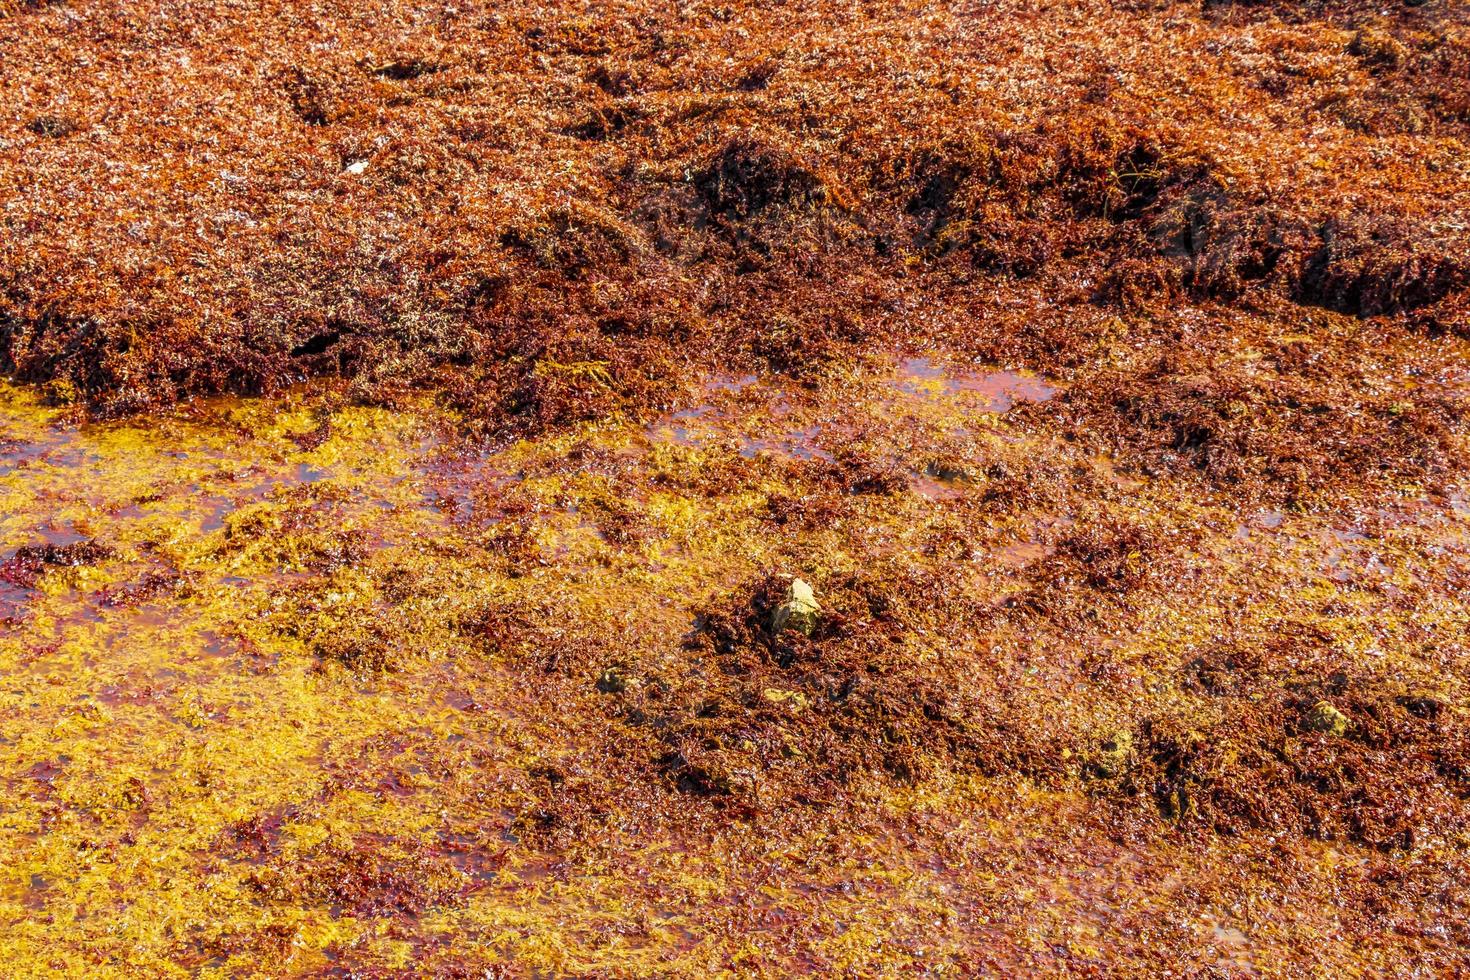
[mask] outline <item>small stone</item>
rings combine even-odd
[[[369,160],[357,160],[348,164],[345,168],[345,173],[355,176],[365,173],[369,166]]]
[[[1350,719],[1344,714],[1329,703],[1324,700],[1317,702],[1307,714],[1304,721],[1305,727],[1309,730],[1323,733],[1334,736],[1343,736],[1351,725]]]
[[[1102,744],[1096,758],[1096,769],[1098,774],[1104,778],[1110,778],[1120,774],[1125,770],[1133,748],[1133,738],[1130,731],[1120,730],[1106,739]]]
[[[793,629],[809,637],[816,625],[820,607],[815,598],[811,586],[799,578],[792,580],[786,600],[775,612],[772,619],[771,628],[773,633],[779,633],[786,629]]]
[[[628,689],[630,681],[617,667],[611,667],[602,671],[596,683],[596,687],[599,692],[609,694],[623,693]]]

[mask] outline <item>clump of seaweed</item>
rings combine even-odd
[[[86,540],[63,545],[54,544],[30,545],[18,548],[0,564],[0,581],[21,588],[34,588],[46,571],[51,568],[68,568],[95,564],[113,556],[113,549],[96,541]]]
[[[1060,774],[1060,757],[1044,732],[1027,722],[1024,706],[1009,706],[976,683],[958,681],[962,661],[940,649],[911,645],[907,638],[958,612],[960,600],[940,581],[912,574],[902,583],[857,573],[823,580],[816,595],[821,611],[810,618],[810,629],[791,629],[782,611],[804,595],[789,575],[766,574],[738,592],[743,601],[707,612],[684,646],[696,667],[687,675],[647,677],[636,692],[618,699],[625,726],[652,733],[658,749],[655,765],[677,791],[761,812],[788,802],[826,802],[861,789],[874,777],[906,785],[948,769],[1025,772],[1041,779]]]
[[[783,214],[812,212],[829,207],[841,208],[848,200],[832,176],[820,173],[791,150],[766,137],[751,133],[735,135],[725,143],[695,178],[694,182],[711,214],[737,228],[757,219],[779,221]]]
[[[1431,694],[1415,693],[1372,678],[1336,676],[1324,682],[1307,679],[1282,685],[1259,673],[1242,674],[1228,666],[1207,669],[1205,685],[1217,701],[1212,711],[1144,719],[1134,735],[1134,760],[1123,782],[1127,789],[1155,800],[1165,816],[1232,835],[1261,828],[1400,851],[1433,846],[1465,832],[1465,818],[1460,803],[1470,777],[1470,744],[1457,729],[1446,704]]]
[[[282,505],[248,505],[234,511],[226,518],[219,550],[241,563],[250,562],[285,571],[327,572],[351,566],[364,558],[366,553],[360,532],[342,525],[340,506],[345,498],[340,490],[325,483],[315,483],[284,491],[279,499]]]
[[[413,841],[359,837],[341,841],[332,838],[296,856],[291,862],[271,863],[254,874],[252,882],[263,896],[274,901],[303,902],[360,917],[417,916],[433,908],[453,904],[466,885],[463,877],[448,860],[431,855],[426,848]]]
[[[1283,351],[1275,373],[1224,365],[1199,352],[1173,352],[1137,369],[1107,371],[1061,395],[1062,401],[1090,431],[1111,442],[1110,449],[1143,470],[1194,473],[1245,498],[1314,506],[1325,488],[1349,479],[1361,485],[1409,480],[1431,481],[1454,471],[1461,457],[1459,435],[1465,424],[1463,405],[1432,390],[1418,389],[1374,395],[1350,389],[1350,378],[1303,377],[1290,349]]]

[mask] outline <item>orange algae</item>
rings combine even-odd
[[[201,393],[276,391],[307,375],[346,378],[355,397],[390,404],[411,382],[433,386],[486,430],[519,432],[626,412],[652,415],[687,383],[712,370],[810,372],[816,364],[899,342],[952,349],[1053,375],[1112,360],[1104,390],[1072,389],[1083,404],[1105,409],[1116,385],[1150,384],[1162,355],[1190,355],[1170,373],[1215,372],[1244,332],[1236,313],[1262,316],[1277,336],[1303,336],[1297,304],[1378,320],[1373,329],[1464,334],[1467,328],[1466,17],[1462,3],[1373,5],[1356,0],[1172,3],[833,4],[827,1],[652,7],[635,3],[510,4],[473,12],[448,2],[394,4],[379,18],[340,0],[316,5],[309,19],[278,3],[245,12],[212,2],[121,1],[0,5],[0,362],[62,403],[104,414],[130,413]],[[1301,374],[1310,351],[1287,344],[1284,373]]]

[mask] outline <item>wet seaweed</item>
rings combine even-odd
[[[0,386],[0,772],[11,792],[1,843],[0,936],[19,973],[508,976],[1452,974],[1463,971],[1467,872],[1465,362],[1469,332],[1464,5],[1301,2],[923,5],[393,5],[372,13],[332,1],[295,14],[123,0],[112,4],[0,3],[0,366],[21,387]]]

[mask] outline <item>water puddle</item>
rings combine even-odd
[[[865,379],[854,379],[849,390],[814,394],[795,390],[787,382],[750,375],[715,377],[700,388],[696,405],[677,411],[645,430],[650,442],[697,448],[731,443],[742,457],[753,458],[766,454],[800,462],[834,462],[857,433],[877,423],[892,428],[946,409],[962,417],[968,414],[1000,415],[1022,402],[1044,402],[1055,396],[1059,388],[1034,375],[1018,371],[948,366],[931,357],[914,357],[890,362],[893,366]],[[947,499],[963,495],[962,483],[922,469],[912,472],[915,491],[932,499]],[[892,462],[905,462],[895,455]]]
[[[34,468],[42,471],[75,469],[99,458],[79,443],[78,430],[55,426],[36,427],[24,425],[21,419],[0,416],[0,478],[22,471]]]
[[[1013,543],[1000,549],[999,556],[1002,563],[1014,567],[1023,567],[1050,556],[1056,550],[1049,545],[1033,540],[1026,540]]]
[[[16,625],[24,613],[31,594],[30,590],[0,579],[0,625]]]
[[[940,501],[959,500],[967,494],[962,481],[942,478],[933,474],[927,469],[923,472],[910,477],[910,485],[915,492],[929,500]]]
[[[792,459],[807,461],[819,460],[829,462],[835,460],[835,455],[820,446],[819,441],[824,434],[824,426],[817,424],[785,432],[774,436],[749,439],[745,441],[740,450],[740,455],[746,458],[754,458],[763,452]]]
[[[1255,531],[1277,532],[1285,522],[1285,515],[1278,511],[1270,510],[1265,510],[1254,515],[1243,523],[1237,526],[1234,535],[1235,540],[1245,541],[1251,539]]]
[[[1030,373],[998,369],[950,368],[929,357],[915,357],[900,361],[893,384],[904,394],[922,399],[949,398],[960,397],[987,412],[1003,414],[1021,402],[1044,402],[1053,398],[1059,389]]]
[[[493,454],[445,453],[427,462],[422,471],[426,477],[420,496],[430,508],[457,523],[486,522],[497,516],[504,516],[503,509],[497,507],[495,502],[501,492],[521,482],[521,475],[507,471]]]
[[[831,425],[823,420],[804,425],[770,425],[799,413],[792,392],[777,384],[761,382],[754,374],[736,377],[718,376],[700,387],[700,396],[704,400],[694,406],[677,411],[645,430],[645,437],[651,442],[694,448],[731,443],[742,458],[753,459],[763,454],[799,461],[832,461],[836,456],[821,444],[831,433]]]
[[[751,374],[745,375],[716,377],[706,383],[706,389],[713,393],[728,392],[737,393],[755,384],[759,380],[758,376]]]

